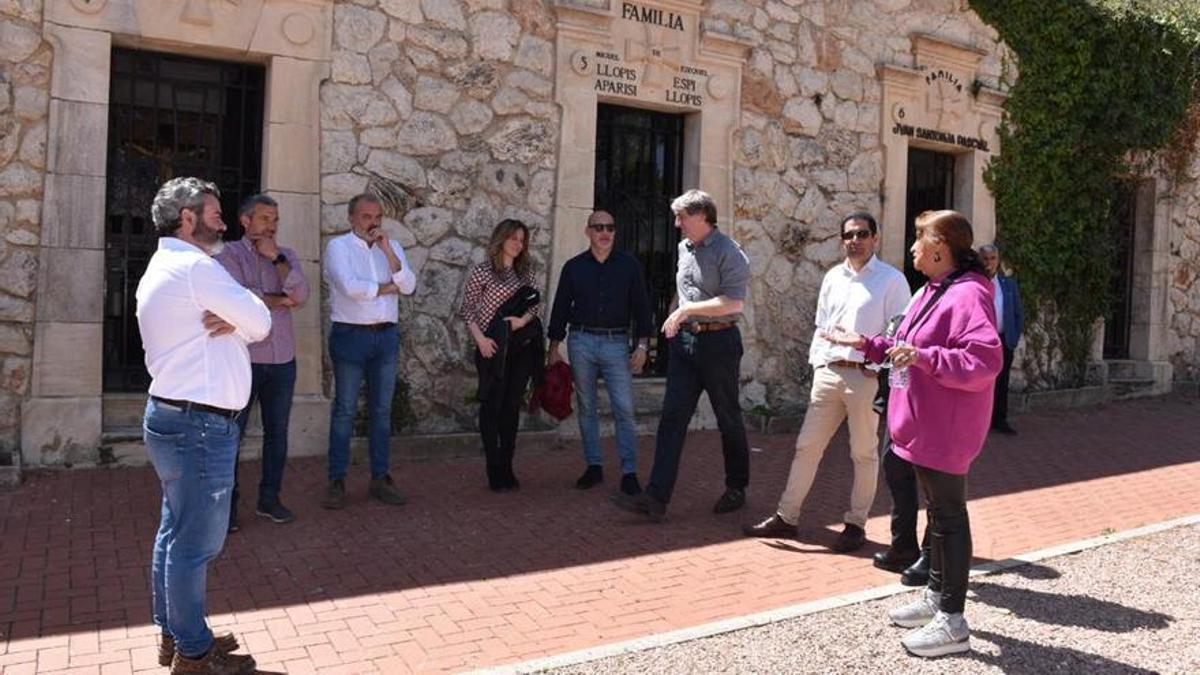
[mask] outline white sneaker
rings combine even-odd
[[[917,599],[906,605],[892,609],[888,613],[889,619],[896,625],[909,628],[918,628],[930,622],[938,612],[938,607],[940,599],[940,593],[936,593],[926,587]]]
[[[969,639],[970,633],[966,620],[961,613],[949,614],[939,610],[931,621],[923,627],[911,632],[901,640],[904,647],[913,655],[924,657],[935,657],[970,651]]]

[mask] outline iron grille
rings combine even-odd
[[[669,204],[682,190],[683,142],[684,116],[604,104],[598,106],[594,199],[596,207],[610,211],[619,226],[616,247],[634,254],[641,263],[646,277],[655,326],[660,326],[669,313],[669,307],[675,293],[675,276],[679,236]],[[667,344],[664,336],[658,332],[651,341],[649,359],[643,374],[662,376],[667,372]]]
[[[910,148],[908,152],[907,194],[905,230],[904,273],[914,291],[926,282],[926,278],[913,267],[912,258],[909,252],[916,239],[915,218],[924,211],[953,208],[955,156],[923,149]]]
[[[112,53],[106,197],[104,368],[105,391],[143,391],[150,385],[135,315],[135,289],[158,243],[149,212],[157,188],[171,177],[191,175],[214,181],[222,191],[221,205],[228,228],[226,239],[240,239],[241,229],[234,214],[241,199],[259,190],[262,147],[264,68],[257,65],[232,63],[116,48]]]
[[[1109,281],[1109,306],[1105,321],[1103,352],[1104,359],[1128,359],[1130,355],[1130,337],[1134,268],[1134,253],[1137,204],[1137,184],[1132,181],[1117,181],[1110,221],[1113,271]]]

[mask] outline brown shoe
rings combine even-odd
[[[255,672],[257,665],[254,659],[249,655],[240,655],[223,652],[215,648],[211,648],[204,656],[193,659],[176,653],[171,664],[171,675],[196,673],[212,675],[248,675]]]
[[[161,636],[158,661],[160,665],[166,667],[171,666],[173,658],[175,654],[175,639],[171,636],[165,634]],[[226,633],[219,635],[214,635],[213,642],[211,649],[215,649],[228,653],[235,651],[240,647],[236,636],[231,633]]]
[[[795,538],[799,532],[797,526],[789,524],[776,513],[754,525],[743,526],[743,533],[749,537],[772,538]]]
[[[392,479],[389,474],[379,479],[371,479],[369,490],[369,495],[373,498],[384,503],[392,505],[404,505],[407,501],[406,495],[396,487]]]
[[[832,550],[839,553],[848,553],[856,550],[862,547],[866,541],[865,530],[861,527],[847,523],[843,531],[832,546]]]
[[[343,479],[329,481],[326,492],[321,502],[321,506],[326,509],[342,509],[345,505],[345,488]]]

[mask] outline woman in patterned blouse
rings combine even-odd
[[[541,330],[520,330],[537,320],[537,306],[520,316],[499,317],[508,324],[511,336],[504,359],[503,375],[500,379],[485,376],[491,365],[490,361],[504,347],[486,333],[498,311],[522,287],[534,287],[535,283],[527,248],[529,228],[519,220],[505,219],[494,228],[487,249],[488,259],[473,268],[467,277],[460,314],[476,344],[475,362],[482,384],[478,396],[480,401],[479,426],[486,458],[489,487],[496,492],[516,490],[520,487],[512,466],[520,410],[529,381],[542,355]]]

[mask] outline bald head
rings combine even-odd
[[[585,233],[589,241],[591,251],[597,259],[603,261],[611,253],[614,244],[616,227],[614,218],[609,212],[602,210],[596,210],[588,217]]]

